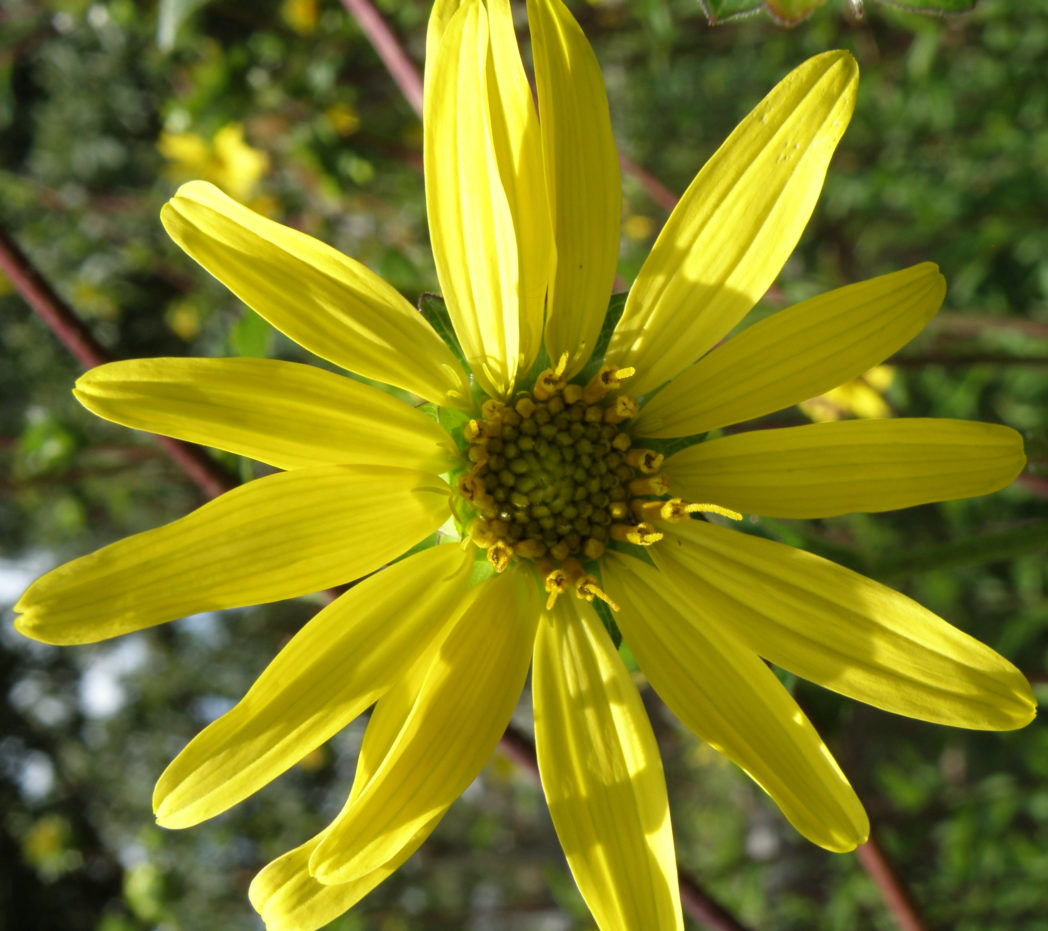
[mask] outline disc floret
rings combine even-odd
[[[660,471],[663,454],[634,445],[628,426],[639,410],[637,401],[621,391],[634,369],[605,365],[585,384],[567,383],[565,357],[557,365],[540,373],[530,391],[521,391],[506,401],[488,398],[462,431],[468,468],[457,478],[456,488],[467,504],[466,522],[470,540],[484,551],[495,571],[502,572],[515,558],[533,561],[552,603],[559,594],[570,590],[585,600],[599,599],[616,608],[600,586],[599,578],[583,566],[598,561],[611,541],[647,547],[663,538],[650,519],[686,519],[692,506],[664,501],[670,485]]]

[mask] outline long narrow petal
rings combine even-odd
[[[812,841],[831,850],[846,851],[867,840],[870,826],[861,804],[835,760],[800,708],[764,662],[730,633],[733,618],[711,616],[701,598],[685,597],[649,564],[613,553],[604,564],[604,580],[621,609],[614,618],[651,685],[673,713],[695,734],[734,761],[769,794],[795,828]]]
[[[370,872],[404,847],[405,843],[467,788],[491,755],[508,722],[525,680],[538,614],[539,590],[530,571],[523,569],[512,569],[476,587],[474,596],[439,649],[408,720],[366,786],[335,821],[310,860],[310,870],[323,883],[344,883]]]
[[[310,236],[267,219],[242,206],[206,182],[196,181],[183,185],[161,211],[161,220],[174,241],[249,306],[302,347],[348,370],[403,388],[438,404],[468,405],[470,394],[465,376],[453,355],[427,323],[397,291],[364,266]]]
[[[220,813],[264,786],[340,730],[383,694],[442,631],[468,586],[473,556],[455,544],[426,549],[368,578],[317,614],[278,654],[239,703],[196,736],[161,775],[152,797],[158,823],[167,828],[184,828]]]
[[[933,263],[926,263],[819,295],[762,320],[713,350],[670,383],[645,405],[634,425],[637,435],[659,437],[687,436],[756,418],[818,395],[862,374],[904,346],[923,328],[939,308],[945,293],[945,282]]]
[[[633,285],[623,315],[609,343],[609,361],[638,368],[630,383],[630,393],[643,394],[679,373],[726,335],[767,290],[795,246],[817,200],[831,156],[852,114],[858,69],[848,52],[834,51],[814,57],[794,70],[742,121],[696,177],[672,213]]]
[[[321,883],[309,873],[309,860],[329,828],[324,829],[304,844],[268,864],[252,881],[249,891],[250,900],[262,918],[268,931],[314,931],[349,909],[391,874],[419,848],[447,811],[443,808],[385,862],[372,871],[346,883],[331,885]],[[359,756],[352,790],[347,805],[351,805],[366,786],[407,722],[429,668],[431,657],[423,654],[377,703],[366,728]]]
[[[779,666],[820,685],[885,710],[936,723],[980,729],[1005,730],[1025,726],[1035,715],[1035,701],[1024,675],[1000,655],[901,594],[845,568],[798,549],[700,521],[664,525],[666,540],[651,550],[655,563],[677,589],[704,607],[704,611],[721,619],[750,649]]]
[[[428,97],[436,69],[437,57],[441,41],[449,23],[464,3],[471,2],[471,0],[435,0],[431,9],[427,27],[425,58],[425,83],[424,94]]]
[[[79,379],[73,394],[89,411],[116,423],[230,451],[285,469],[322,464],[376,465],[443,472],[452,467],[458,457],[451,439],[431,418],[382,391],[313,366],[277,360],[246,358],[210,359],[167,359],[123,360],[94,368]]]
[[[683,929],[666,786],[658,746],[635,685],[591,606],[577,599],[563,596],[540,623],[535,645],[533,688],[537,758],[543,787],[557,834],[579,889],[602,931],[630,928]]]
[[[264,922],[266,931],[316,931],[350,909],[399,868],[422,844],[439,822],[438,815],[391,859],[374,870],[348,883],[329,885],[321,883],[309,874],[308,863],[324,836],[323,832],[273,861],[255,876],[249,888],[250,901]]]
[[[816,518],[855,512],[876,512],[993,493],[1013,481],[1025,463],[1021,435],[1005,426],[966,421],[915,418],[905,419],[841,421],[736,434],[690,447],[668,458],[663,469],[675,494],[694,500],[709,501],[746,513],[792,518]]]
[[[612,133],[606,94],[598,63],[581,29],[561,0],[529,0],[528,6],[546,182],[549,194],[557,256],[556,273],[550,289],[545,337],[548,354],[555,362],[568,353],[568,378],[584,366],[592,352],[603,321],[617,266],[621,209],[621,183],[617,151]]]
[[[516,44],[508,0],[469,3],[431,29],[440,34],[435,63],[428,73],[424,117],[424,155],[428,217],[437,273],[455,330],[477,381],[490,395],[508,397],[518,370],[529,368],[541,344],[544,300],[553,260],[551,227],[542,167],[537,117]]]
[[[173,523],[126,538],[52,570],[32,584],[16,606],[18,631],[31,638],[57,644],[94,642],[198,612],[269,602],[313,592],[366,575],[403,552],[445,522],[448,512],[448,487],[436,476],[417,471],[366,466],[325,466],[273,474],[238,487]]]

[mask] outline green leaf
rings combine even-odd
[[[159,0],[158,8],[157,31],[156,41],[162,52],[169,52],[173,49],[176,35],[179,28],[188,17],[198,8],[204,5],[208,0]]]
[[[764,12],[780,25],[793,26],[804,20],[815,10],[826,4],[825,0],[757,0],[700,0],[700,4],[710,24],[719,24],[732,19]],[[969,11],[975,7],[977,0],[877,0],[882,4],[906,11],[927,14],[939,14]],[[839,0],[840,5],[861,8],[861,0]]]
[[[622,315],[628,294],[623,292],[611,295],[601,330],[598,336],[593,353],[583,370],[575,380],[583,384],[594,375],[602,363],[612,334]]]
[[[444,299],[439,294],[424,292],[418,297],[417,308],[424,318],[456,356],[465,365],[465,357],[453,327]]]
[[[763,5],[761,0],[700,0],[700,3],[707,18],[712,25],[736,17],[754,15],[762,9]]]
[[[957,13],[972,10],[976,5],[977,0],[877,0],[885,5],[908,11],[929,14]]]
[[[264,318],[250,310],[245,310],[238,321],[231,327],[228,336],[230,346],[234,355],[245,357],[268,358],[271,353],[274,329]]]

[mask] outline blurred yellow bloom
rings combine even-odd
[[[158,141],[158,148],[162,156],[170,162],[168,173],[176,182],[198,177],[212,182],[228,194],[241,201],[249,201],[253,196],[258,184],[269,168],[269,159],[266,153],[252,147],[244,140],[242,124],[236,123],[221,127],[210,142],[194,132],[179,133],[163,132]]]
[[[346,806],[326,829],[263,869],[249,893],[269,929],[316,929],[353,905],[412,854],[485,765],[510,719],[531,668],[538,768],[554,825],[573,875],[600,929],[682,929],[668,801],[658,749],[637,689],[593,605],[605,601],[647,680],[681,721],[752,776],[804,836],[831,850],[850,850],[868,837],[867,815],[828,749],[765,660],[858,701],[928,721],[990,730],[1022,727],[1035,713],[1028,682],[1003,658],[902,595],[824,559],[705,519],[705,515],[819,517],[984,494],[1010,483],[1025,462],[1019,435],[1002,426],[946,420],[862,420],[736,433],[663,455],[664,441],[698,435],[796,404],[871,369],[914,336],[938,309],[946,286],[934,265],[922,264],[801,302],[723,341],[772,283],[802,233],[854,104],[858,67],[847,52],[828,52],[799,65],[747,116],[696,177],[665,224],[599,354],[620,239],[620,177],[603,84],[593,53],[561,0],[528,0],[538,109],[519,56],[508,0],[438,0],[429,24],[424,112],[426,196],[435,263],[454,334],[449,347],[402,296],[365,267],[304,234],[257,216],[202,181],[184,185],[161,213],[172,238],[277,329],[332,364],[414,394],[440,410],[439,421],[382,391],[316,366],[254,358],[138,360],[100,367],[77,381],[76,397],[107,419],[252,457],[281,470],[241,486],[175,522],[113,544],[44,575],[20,599],[18,630],[51,644],[96,641],[198,612],[292,597],[363,578],[292,637],[240,703],[201,732],[164,771],[153,795],[159,824],[183,828],[216,815],[260,789],[374,704]],[[402,555],[440,529],[463,538]]]
[[[318,9],[317,0],[284,0],[281,11],[284,19],[299,35],[309,35],[315,30],[318,18]]]
[[[188,342],[192,340],[199,334],[201,325],[199,309],[191,299],[185,299],[171,304],[165,314],[165,320],[171,330],[183,340]]]
[[[351,135],[360,128],[360,118],[354,107],[344,103],[336,103],[327,108],[325,115],[336,132],[343,137]]]
[[[800,402],[799,407],[812,421],[823,422],[836,420],[850,416],[865,418],[883,418],[891,416],[891,409],[882,395],[890,386],[894,378],[894,368],[883,365],[873,368],[864,374],[813,398]]]
[[[623,232],[627,238],[635,240],[641,240],[646,239],[653,235],[655,231],[655,224],[651,217],[642,215],[634,214],[627,217],[623,223]]]

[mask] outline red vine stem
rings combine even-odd
[[[872,832],[868,842],[856,848],[856,854],[864,869],[876,885],[902,931],[926,931],[927,927],[919,913],[913,900],[894,867],[880,846]]]
[[[112,361],[112,356],[94,337],[88,328],[42,276],[11,237],[0,226],[0,268],[17,291],[85,370]],[[168,437],[155,435],[156,440],[194,483],[210,497],[215,497],[236,486],[237,482],[224,469],[199,447]]]
[[[358,24],[413,110],[421,117],[423,102],[423,83],[419,71],[385,21],[369,0],[342,0],[342,4]]]

